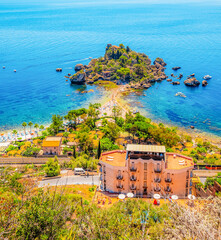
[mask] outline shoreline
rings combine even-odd
[[[109,110],[114,107],[114,104],[119,105],[122,110],[123,108],[123,116],[125,116],[126,112],[131,111],[137,110],[146,117],[150,117],[146,115],[148,115],[148,111],[146,110],[144,111],[138,104],[135,108],[135,109],[131,107],[125,99],[123,99],[123,93],[125,89],[125,85],[120,85],[116,87],[118,88],[107,90],[101,90],[106,92],[100,101],[97,102],[101,103],[101,108],[105,108],[108,106]],[[153,123],[159,124],[158,123],[162,122],[165,126],[170,127],[177,127],[178,134],[186,134],[190,135],[193,139],[200,138],[201,138],[206,141],[210,141],[211,143],[216,145],[221,148],[221,137],[216,135],[212,133],[205,132],[201,130],[196,128],[194,129],[189,129],[185,127],[179,126],[178,127],[175,123],[171,124],[165,121],[158,121],[155,119],[151,119]],[[0,131],[0,134],[6,134],[11,133],[14,129],[18,131],[19,132],[24,132],[24,128],[22,127],[17,127],[13,128],[14,127],[11,128],[6,130]],[[48,122],[44,124],[39,124],[39,126],[42,125],[46,128],[50,126],[51,122]],[[29,126],[27,126],[25,131],[29,131]],[[36,130],[32,125],[32,131]]]

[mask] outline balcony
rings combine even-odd
[[[103,173],[106,174],[106,170],[105,169]]]
[[[143,188],[147,188],[147,185],[144,185]]]
[[[161,173],[162,169],[157,168],[153,170],[155,171],[153,172],[157,173]]]
[[[130,188],[132,190],[136,190],[136,186],[131,185]]]
[[[116,176],[117,180],[122,180],[123,179],[123,175],[118,175]]]
[[[169,187],[167,187],[163,190],[165,190],[165,192],[171,192],[171,188]]]
[[[160,192],[161,190],[161,188],[159,187],[155,187],[154,190],[156,192]]]
[[[132,172],[136,172],[137,170],[137,168],[135,167],[130,167],[130,171]]]
[[[155,177],[154,182],[159,183],[161,182],[161,178],[156,178]]]
[[[137,180],[136,176],[131,176],[130,179],[132,181],[136,181]]]
[[[115,186],[119,189],[122,189],[123,187],[123,185],[122,184],[118,184]]]
[[[165,182],[170,183],[172,182],[172,179],[170,178],[165,178]]]

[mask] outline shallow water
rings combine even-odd
[[[221,103],[220,92],[221,88],[220,63],[221,49],[220,45],[221,33],[221,7],[218,2],[178,4],[154,4],[142,2],[104,2],[96,1],[90,2],[82,1],[66,4],[53,0],[38,1],[38,4],[4,4],[0,1],[0,126],[2,130],[20,125],[24,121],[29,121],[43,123],[50,121],[52,114],[64,114],[70,109],[88,105],[90,101],[97,101],[103,96],[102,92],[93,87],[95,93],[80,94],[76,92],[78,86],[70,86],[65,80],[64,75],[70,72],[74,73],[73,68],[76,63],[88,64],[88,57],[98,57],[104,54],[104,50],[107,43],[117,44],[122,43],[137,51],[146,53],[153,60],[160,55],[168,64],[166,73],[170,75],[172,66],[179,66],[183,68],[176,73],[183,73],[184,77],[179,86],[174,86],[165,81],[156,84],[151,88],[145,91],[146,96],[139,97],[132,94],[126,98],[131,102],[140,101],[151,118],[183,126],[193,125],[202,130],[221,136]],[[213,76],[207,87],[188,88],[183,83],[186,76],[194,73],[201,82],[204,75],[209,74]],[[188,98],[175,97],[175,92],[183,92]],[[58,67],[62,67],[64,72],[58,73],[54,70]],[[1,66],[7,66],[4,71]],[[16,74],[12,71],[16,69]]]

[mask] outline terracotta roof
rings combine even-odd
[[[114,166],[118,166],[123,167],[125,166],[126,158],[126,151],[120,150],[116,150],[112,151],[103,153],[102,154],[100,158],[100,161],[108,164]]]
[[[127,147],[127,149],[125,150],[130,151],[145,152],[152,152],[165,153],[166,151],[165,146],[152,145],[148,145],[128,144]]]
[[[166,163],[167,169],[181,169],[190,167],[194,167],[194,164],[192,158],[187,157],[176,153],[166,153]]]
[[[43,139],[42,147],[56,147],[60,146],[60,145],[62,138],[60,137],[47,137],[44,141]]]

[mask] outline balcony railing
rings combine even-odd
[[[132,190],[136,190],[136,186],[130,186],[131,191]]]
[[[135,167],[130,167],[130,171],[132,172],[136,172],[137,170],[137,168]]]
[[[164,158],[163,156],[159,156],[150,154],[130,154],[130,159],[137,159],[142,158],[140,159],[147,160],[152,159],[158,161],[160,161],[164,159]]]
[[[156,172],[154,173],[161,173],[162,169],[157,168],[153,170]]]
[[[118,175],[116,176],[117,180],[122,180],[123,179],[123,175]]]
[[[136,181],[137,180],[136,176],[131,176],[130,179],[132,181]]]
[[[172,179],[170,178],[165,178],[165,182],[170,183],[172,182]]]
[[[120,189],[124,188],[123,187],[123,185],[121,184],[117,184],[116,187]]]
[[[161,190],[161,188],[159,187],[155,187],[154,190],[156,192],[160,192]]]
[[[165,190],[165,192],[171,192],[171,188],[169,187],[167,187],[163,190]]]
[[[161,182],[161,178],[156,178],[155,177],[154,182],[160,183]]]
[[[103,173],[106,174],[106,170],[105,169]]]

